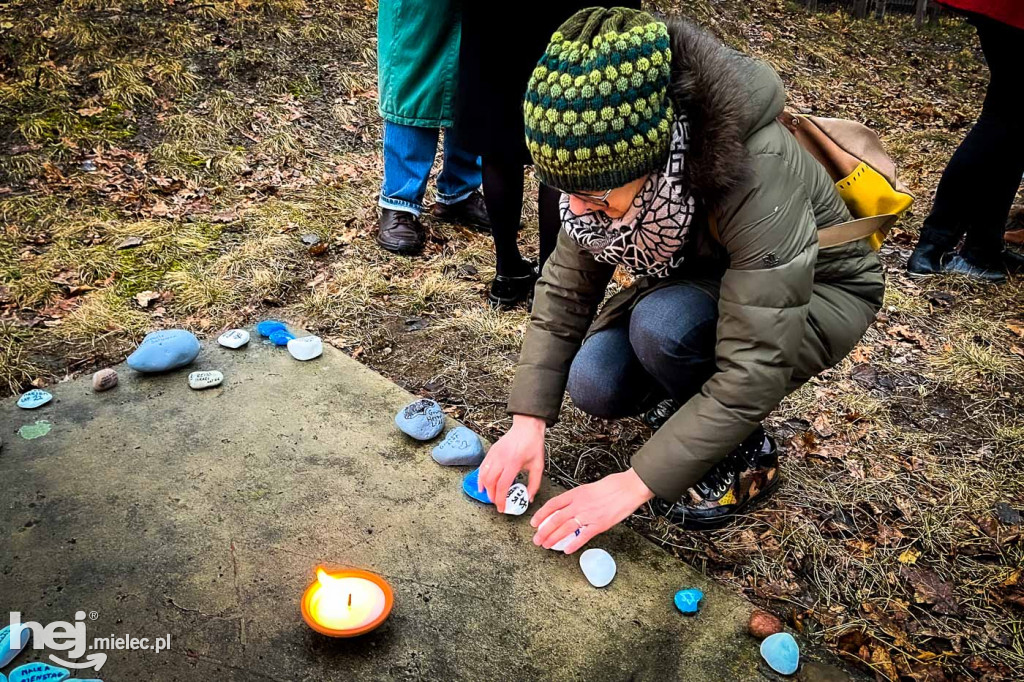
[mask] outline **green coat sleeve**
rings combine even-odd
[[[715,355],[717,371],[704,385],[632,458],[632,466],[648,487],[660,498],[674,501],[755,429],[759,422],[785,398],[806,326],[817,252],[817,228],[811,203],[799,176],[779,154],[763,153],[752,157],[752,178],[724,208],[716,212],[720,240],[730,255],[730,265],[721,282]]]
[[[526,333],[508,403],[508,412],[544,418],[550,426],[558,420],[571,363],[581,345],[614,271],[614,266],[599,263],[588,253],[580,248],[565,232],[561,231],[554,251],[547,261],[536,287],[530,325]]]

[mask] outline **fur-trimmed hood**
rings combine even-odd
[[[723,45],[718,39],[684,19],[668,19],[666,22],[671,40],[672,62],[672,78],[670,94],[677,109],[686,112],[690,126],[690,147],[687,153],[684,173],[695,194],[709,207],[715,207],[746,178],[749,171],[746,139],[782,113],[785,95],[781,80],[768,64],[741,54]]]

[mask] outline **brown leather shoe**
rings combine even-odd
[[[432,214],[436,219],[446,222],[460,224],[478,231],[489,232],[491,227],[491,222],[488,214],[483,196],[479,191],[475,191],[468,197],[454,204],[445,204],[437,202],[433,205]]]
[[[421,251],[425,242],[425,228],[416,216],[409,212],[382,208],[377,239],[378,244],[383,248],[391,252],[403,255],[415,255]]]

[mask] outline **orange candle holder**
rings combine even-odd
[[[317,570],[317,578],[306,588],[301,601],[301,611],[303,619],[310,628],[319,633],[331,637],[354,637],[368,633],[380,626],[387,618],[392,610],[394,599],[392,587],[380,576],[368,571],[357,569],[330,570],[320,566]]]

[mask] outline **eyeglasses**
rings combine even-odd
[[[606,191],[599,195],[576,192],[570,192],[556,188],[555,189],[564,194],[575,197],[585,202],[598,205],[608,209],[610,206],[608,199],[610,195],[616,189],[613,188]]]

